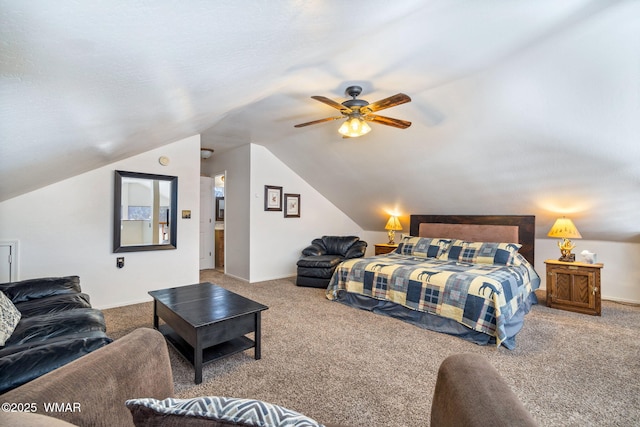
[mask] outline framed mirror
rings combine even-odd
[[[174,176],[168,176],[115,170],[113,233],[113,252],[127,252],[175,249],[177,240],[177,192],[178,178]]]
[[[224,216],[225,206],[224,197],[216,197],[216,207],[215,220],[218,221],[224,221]]]

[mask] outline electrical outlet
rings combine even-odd
[[[122,268],[124,267],[124,263],[125,259],[124,257],[118,257],[117,260],[117,266],[118,268]]]

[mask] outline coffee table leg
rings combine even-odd
[[[194,349],[194,359],[195,381],[194,379],[195,384],[200,384],[202,381],[202,371],[203,353],[202,342],[199,335],[198,331],[196,334],[196,345]]]
[[[157,330],[159,325],[159,321],[157,313],[157,307],[158,301],[154,299],[154,303],[153,320],[153,328]]]
[[[261,357],[261,313],[259,310],[255,315],[255,351],[254,356],[255,360],[259,360]]]

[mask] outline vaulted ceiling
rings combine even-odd
[[[640,242],[640,1],[573,0],[519,1],[424,0],[312,1],[259,0],[247,1],[0,1],[0,200],[5,200],[46,185],[201,132],[203,145],[221,152],[249,142],[265,146],[366,230],[380,230],[389,209],[401,213],[536,214],[541,237],[559,214],[572,217],[585,239]],[[414,123],[406,131],[372,123],[373,130],[363,137],[343,140],[337,132],[340,120],[297,129],[295,124],[336,115],[337,111],[309,97],[317,94],[342,102],[350,83],[363,86],[362,98],[371,102],[402,92],[413,101],[380,113]]]

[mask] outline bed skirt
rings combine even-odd
[[[344,290],[338,290],[336,300],[346,305],[395,318],[422,328],[455,336],[479,345],[495,345],[496,341],[495,337],[471,329],[453,320],[428,313],[414,310],[393,302],[381,300],[358,294],[348,292]],[[505,325],[507,337],[501,344],[512,351],[515,347],[515,337],[522,327],[525,315],[529,312],[532,305],[537,304],[536,294],[532,292],[517,311]]]

